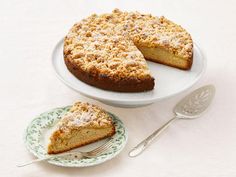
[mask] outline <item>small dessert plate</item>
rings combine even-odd
[[[68,112],[71,106],[66,106],[68,107],[57,108],[41,114],[32,121],[27,128],[25,134],[24,139],[27,149],[37,157],[39,158],[43,158],[48,155],[46,148],[49,138],[50,132],[52,131],[53,127],[60,119],[66,112]],[[113,158],[121,152],[125,146],[128,138],[127,132],[121,120],[116,116],[110,113],[111,116],[115,125],[116,131],[115,135],[112,136],[111,140],[113,143],[112,147],[106,152],[99,156],[91,158],[86,158],[80,159],[76,157],[59,157],[48,160],[47,162],[58,166],[71,167],[84,167],[97,165]],[[108,140],[106,139],[75,149],[74,151],[89,151],[94,149],[100,146]]]
[[[63,53],[63,41],[62,39],[55,47],[52,54],[52,61],[53,67],[59,79],[65,84],[74,90],[86,96],[100,101],[106,104],[122,107],[134,107],[143,106],[178,94],[186,90],[195,84],[199,80],[203,73],[206,67],[206,60],[203,55],[200,49],[196,43],[194,43],[194,51],[193,62],[191,70],[186,71],[167,66],[152,62],[147,61],[149,67],[151,71],[151,75],[155,78],[155,86],[153,90],[148,92],[126,93],[109,91],[100,89],[89,85],[81,81],[71,74],[67,68],[64,62]]]

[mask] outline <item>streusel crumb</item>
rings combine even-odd
[[[193,46],[190,34],[180,26],[175,24],[164,17],[159,18],[148,14],[142,14],[138,12],[123,12],[115,8],[112,13],[99,15],[94,14],[74,25],[66,37],[64,45],[64,53],[68,56],[69,59],[83,70],[87,72],[96,74],[98,73],[102,73],[107,76],[111,76],[116,79],[120,79],[130,77],[134,77],[140,79],[150,77],[150,72],[145,61],[144,57],[137,47],[141,46],[154,48],[157,47],[161,47],[178,56],[187,60],[191,58]]]

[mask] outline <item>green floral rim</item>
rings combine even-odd
[[[48,155],[46,149],[41,140],[42,140],[43,131],[48,128],[52,127],[66,112],[68,112],[71,106],[66,106],[68,107],[57,108],[41,114],[32,121],[27,128],[24,137],[25,144],[28,150],[32,153],[39,158],[42,158]],[[120,153],[125,146],[128,138],[127,132],[122,121],[118,117],[111,113],[109,113],[111,116],[115,125],[116,130],[116,134],[112,137],[113,145],[109,151],[97,157],[92,158],[76,159],[69,159],[61,157],[55,158],[47,161],[50,163],[59,166],[72,167],[84,167],[96,165],[104,162],[113,158]]]

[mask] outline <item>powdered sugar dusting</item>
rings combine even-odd
[[[102,126],[110,123],[112,121],[111,120],[107,114],[102,110],[96,106],[85,103],[83,103],[77,102],[65,116],[60,120],[58,124],[58,128],[63,130],[66,131],[72,127],[75,128],[79,128],[87,125],[100,126],[98,125]]]
[[[73,118],[75,119],[69,123],[73,124],[75,126],[81,126],[83,124],[89,123],[88,122],[93,120],[95,117],[91,111],[87,111],[89,112],[85,112],[79,113],[81,115],[77,115]],[[77,112],[73,113],[75,114],[79,112]]]

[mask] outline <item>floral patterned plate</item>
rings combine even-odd
[[[27,149],[32,153],[39,158],[43,158],[43,157],[47,156],[46,145],[47,145],[50,133],[53,127],[60,119],[70,108],[72,106],[66,106],[68,107],[57,108],[41,114],[32,121],[27,128],[25,134],[24,139]],[[121,152],[125,145],[127,141],[128,136],[124,125],[120,119],[116,116],[110,113],[111,116],[115,125],[116,131],[112,138],[113,144],[112,149],[107,152],[97,157],[89,158],[79,159],[75,157],[58,157],[47,161],[49,163],[60,166],[71,167],[83,167],[96,165],[104,162],[113,158]],[[107,141],[107,139],[105,139],[77,149],[75,150],[89,151],[99,146]]]

